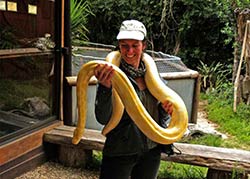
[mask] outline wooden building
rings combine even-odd
[[[43,136],[45,132],[55,127],[64,123],[64,116],[71,116],[69,109],[64,114],[63,106],[63,102],[68,106],[71,104],[70,97],[64,96],[64,92],[67,93],[67,89],[63,90],[63,80],[65,75],[70,75],[70,68],[67,67],[70,60],[70,52],[69,21],[69,15],[70,1],[58,0],[0,0],[0,178],[6,178],[10,179],[15,177],[34,168],[44,162],[48,159],[48,153],[45,152],[49,146],[44,145]],[[48,47],[47,40],[53,44]]]
[[[15,35],[24,38],[29,38],[42,37],[46,33],[54,34],[54,0],[45,0],[41,1],[35,0],[22,0],[24,1],[16,0],[0,0],[0,18],[1,26],[9,26],[15,30]]]

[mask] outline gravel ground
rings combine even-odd
[[[58,163],[52,162],[47,162],[33,170],[26,173],[15,179],[98,179],[99,175],[99,172],[97,171],[91,171],[83,169],[78,169],[69,167],[65,167]]]

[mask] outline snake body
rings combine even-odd
[[[171,120],[168,128],[163,128],[156,123],[151,117],[144,107],[136,93],[131,83],[123,71],[119,70],[120,53],[117,51],[110,53],[107,57],[107,61],[101,61],[97,60],[88,62],[82,66],[78,74],[77,81],[77,94],[78,116],[79,116],[77,125],[73,135],[72,144],[78,144],[84,132],[87,110],[87,89],[89,80],[94,74],[94,69],[98,64],[102,65],[107,64],[112,65],[115,72],[112,78],[113,96],[115,103],[113,106],[113,112],[110,121],[104,128],[102,133],[105,135],[116,126],[119,122],[124,109],[124,106],[131,118],[138,127],[147,137],[156,142],[162,144],[170,144],[179,140],[184,134],[186,130],[188,122],[188,116],[185,104],[179,95],[165,85],[159,77],[157,68],[153,59],[148,54],[144,53],[143,58],[147,70],[145,76],[145,80],[147,87],[153,96],[162,103],[168,100],[173,104],[173,111]]]

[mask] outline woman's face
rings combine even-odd
[[[122,58],[126,61],[125,62],[131,65],[136,68],[138,68],[142,53],[146,46],[144,42],[139,40],[127,39],[121,39],[123,40],[119,40],[119,46]]]

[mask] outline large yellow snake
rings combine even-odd
[[[169,100],[173,105],[173,111],[171,120],[169,124],[168,128],[163,128],[154,121],[143,106],[131,83],[125,74],[119,68],[120,58],[120,53],[117,51],[110,53],[107,57],[106,61],[91,61],[83,65],[80,70],[77,77],[77,92],[78,114],[78,122],[72,141],[73,144],[78,144],[84,132],[87,110],[87,89],[89,80],[94,74],[95,67],[99,64],[103,65],[106,64],[112,65],[115,71],[113,78],[112,76],[113,98],[113,112],[109,123],[104,127],[103,132],[104,135],[114,128],[119,122],[125,106],[127,112],[138,127],[146,136],[157,143],[166,144],[170,144],[177,141],[182,137],[186,130],[188,122],[188,116],[185,104],[178,94],[164,84],[160,78],[154,60],[146,53],[143,54],[143,60],[146,66],[145,82],[152,95],[162,103]]]

